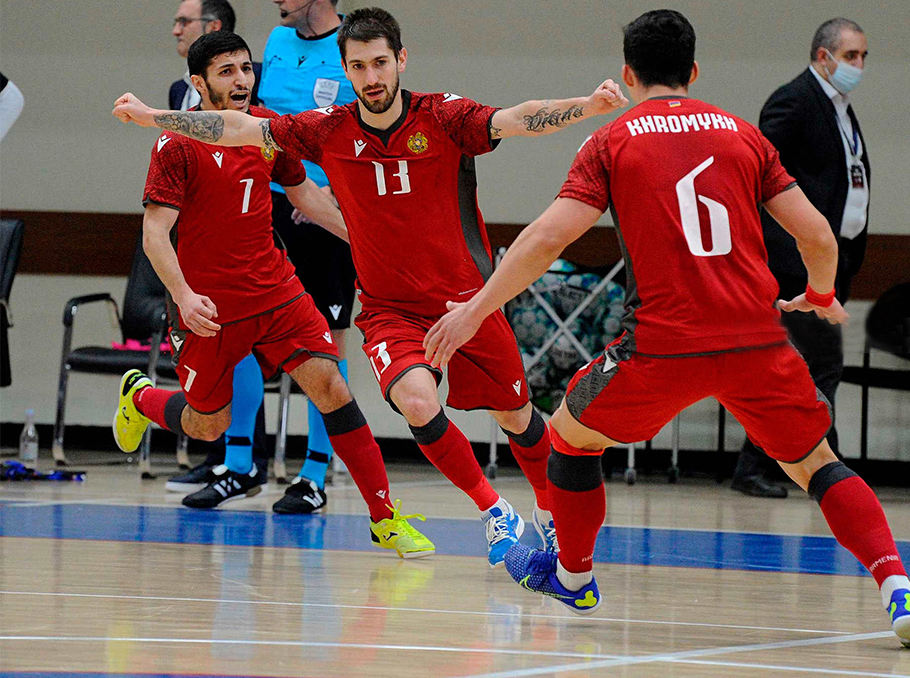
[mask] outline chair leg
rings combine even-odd
[[[276,480],[280,484],[287,484],[286,451],[289,410],[289,402],[291,387],[291,377],[284,372],[281,376],[279,395],[278,422],[276,438],[274,464],[273,468]]]
[[[65,422],[65,408],[68,385],[69,368],[64,357],[64,359],[61,364],[58,387],[56,415],[52,448],[52,453],[56,466],[66,466],[68,463],[65,457],[63,445]]]
[[[725,475],[722,462],[725,450],[725,438],[726,416],[726,411],[723,405],[719,405],[718,420],[718,428],[717,459],[715,479],[717,483],[722,483],[725,479]]]
[[[139,468],[142,480],[153,480],[157,477],[151,472],[150,451],[151,427],[148,427],[143,437],[140,446]]]
[[[868,417],[869,395],[869,386],[867,382],[863,382],[861,389],[861,433],[860,456],[863,461],[867,460],[868,450]],[[867,347],[864,355],[863,368],[867,374],[870,367],[870,353]]]
[[[188,437],[183,434],[178,436],[176,452],[176,457],[178,465],[181,470],[189,470],[191,467],[190,461],[188,455]]]

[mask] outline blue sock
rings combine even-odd
[[[309,428],[308,437],[307,456],[299,475],[314,481],[321,490],[325,488],[325,479],[328,465],[333,453],[333,449],[329,440],[321,414],[312,402],[308,402],[308,420]],[[338,363],[339,369],[346,382],[348,380],[347,361],[343,360]]]
[[[238,473],[250,473],[253,463],[252,446],[256,417],[264,396],[263,379],[261,370],[255,357],[251,354],[235,366],[233,378],[233,397],[231,409],[232,422],[225,434],[225,463],[229,470]]]

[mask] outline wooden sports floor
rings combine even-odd
[[[399,678],[426,677],[624,676],[631,677],[910,676],[910,654],[892,634],[875,585],[851,555],[835,544],[816,505],[796,489],[787,500],[748,499],[708,480],[682,478],[677,486],[646,478],[630,488],[617,478],[607,483],[608,514],[595,559],[595,572],[605,600],[594,617],[577,617],[557,603],[521,590],[503,570],[491,570],[486,563],[484,532],[473,506],[428,466],[391,465],[392,490],[406,513],[424,512],[429,520],[419,524],[438,546],[435,557],[410,562],[372,547],[360,497],[349,483],[330,487],[328,512],[321,516],[278,516],[268,510],[283,488],[212,511],[189,511],[164,492],[164,479],[141,482],[133,466],[91,466],[86,483],[0,483],[0,678],[43,676],[259,676]],[[910,499],[905,489],[879,492],[906,562],[910,560]],[[534,500],[525,480],[507,473],[493,483],[527,518]],[[530,527],[523,541],[537,540]]]

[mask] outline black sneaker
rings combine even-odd
[[[187,494],[201,490],[211,483],[217,480],[212,471],[215,467],[207,465],[204,463],[193,468],[184,474],[172,477],[165,483],[165,489],[170,492]]]
[[[198,491],[183,498],[182,503],[186,507],[204,509],[213,508],[233,500],[252,497],[260,493],[262,489],[257,467],[254,465],[249,473],[243,474],[232,472],[224,465],[220,465],[211,470],[215,477],[215,481]]]
[[[327,494],[311,480],[304,477],[298,476],[287,489],[284,496],[273,505],[273,511],[282,514],[306,514],[322,512],[327,503]]]

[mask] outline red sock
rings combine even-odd
[[[480,511],[485,511],[498,501],[499,495],[490,485],[479,466],[469,441],[459,429],[447,419],[444,411],[440,410],[439,414],[425,426],[410,428],[422,452],[440,472],[474,501]]]
[[[588,572],[593,569],[593,554],[598,534],[606,514],[606,501],[602,470],[602,452],[591,452],[570,446],[551,425],[550,436],[553,447],[548,464],[549,495],[550,505],[559,542],[559,561],[567,571],[573,573]]]
[[[368,506],[373,522],[392,517],[390,506],[392,501],[389,495],[389,484],[380,449],[368,425],[364,425],[347,433],[328,436],[333,450],[346,465],[352,477]]]
[[[176,394],[182,394],[182,391],[172,391],[149,386],[141,389],[133,395],[133,401],[139,412],[150,419],[159,426],[168,430],[172,430],[166,419],[165,410],[168,400]]]
[[[550,452],[550,439],[547,428],[539,414],[534,410],[527,430],[521,434],[515,434],[507,432],[512,453],[527,478],[533,489],[538,507],[544,510],[549,510],[549,505],[547,473],[547,462]]]
[[[810,482],[809,493],[819,501],[821,509],[834,535],[840,544],[849,550],[871,573],[879,585],[888,577],[894,575],[906,575],[885,515],[875,494],[864,481],[839,461],[828,465],[817,471]]]

